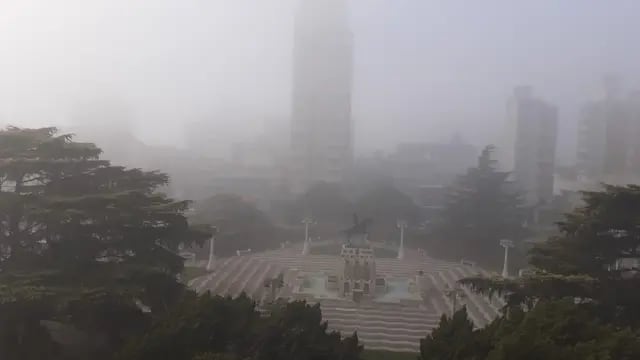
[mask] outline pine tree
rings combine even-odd
[[[551,238],[546,242],[536,245],[530,252],[530,262],[534,269],[533,275],[513,280],[477,278],[463,280],[482,293],[497,292],[506,295],[510,307],[518,307],[524,304],[531,308],[537,301],[570,298],[594,309],[593,315],[608,323],[640,329],[640,311],[637,305],[640,301],[640,278],[636,264],[640,258],[640,185],[612,186],[606,185],[603,191],[583,193],[584,205],[565,216],[565,220],[558,224],[560,234]]]
[[[524,236],[525,232],[523,228],[524,214],[520,195],[508,179],[509,173],[497,171],[495,167],[496,161],[491,158],[493,146],[486,146],[479,157],[477,166],[468,170],[466,174],[460,176],[448,190],[445,207],[441,212],[435,227],[436,242],[437,246],[436,253],[451,258],[465,258],[475,260],[486,266],[497,269],[501,263],[501,253],[498,246],[501,239],[519,240]]]
[[[425,338],[420,341],[420,360],[458,360],[471,359],[474,350],[473,345],[473,323],[467,316],[466,307],[455,313],[452,318],[443,315],[438,326]]]
[[[290,359],[303,360],[359,360],[363,349],[356,334],[342,339],[340,333],[327,331],[327,323],[323,322],[319,304],[312,306],[304,302],[298,301],[281,304],[267,317],[261,317],[255,309],[255,304],[244,295],[234,299],[205,294],[200,296],[185,299],[175,310],[154,324],[148,333],[143,336],[133,339],[119,358],[123,360],[170,359],[174,360],[209,359],[237,359],[270,360]]]
[[[250,202],[237,195],[231,194],[217,194],[195,204],[195,213],[192,218],[197,222],[215,225],[218,230],[215,247],[216,254],[220,256],[228,256],[234,254],[238,250],[250,249],[257,251],[277,247],[282,239],[278,237],[278,229],[272,222],[267,215]]]
[[[73,142],[71,135],[58,135],[56,128],[22,129],[12,127],[0,132],[0,314],[16,309],[21,310],[11,318],[0,317],[0,328],[8,333],[12,331],[37,333],[45,320],[55,320],[104,339],[109,346],[116,345],[144,323],[143,309],[148,308],[157,315],[180,297],[183,287],[175,279],[183,265],[183,259],[175,252],[179,245],[202,241],[209,236],[206,232],[190,227],[184,215],[189,202],[172,200],[156,191],[169,181],[165,174],[113,166],[107,161],[99,158],[101,151],[94,144]],[[10,336],[0,338],[0,351],[31,346],[29,336],[19,336],[15,342]],[[0,355],[4,359],[13,359],[11,350]]]
[[[397,221],[402,219],[412,225],[416,225],[420,218],[420,209],[411,198],[394,187],[387,185],[383,185],[372,189],[363,194],[355,203],[355,207],[357,214],[363,218],[368,218],[372,219],[372,224],[368,228],[369,238],[375,241],[385,241],[389,239],[397,240],[398,236]]]
[[[478,359],[497,360],[509,360],[513,359],[534,360],[542,359],[559,360],[567,359],[571,360],[596,359],[600,360],[619,359],[630,360],[640,357],[640,344],[638,334],[628,329],[621,329],[604,324],[593,315],[589,308],[576,303],[571,299],[556,301],[541,301],[528,311],[517,308],[512,309],[508,316],[501,316],[486,327],[474,330],[463,309],[450,318],[443,317],[438,327],[429,335],[421,341],[420,360],[474,360]]]

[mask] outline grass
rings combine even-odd
[[[314,247],[311,248],[311,255],[332,255],[339,256],[342,248],[342,244],[329,244],[329,245]],[[397,251],[392,250],[383,248],[374,248],[374,253],[376,258],[393,258],[397,257]]]
[[[181,278],[184,283],[188,283],[189,281],[193,279],[204,275],[208,273],[206,269],[201,267],[189,267],[185,266],[181,274]]]
[[[408,353],[394,352],[378,350],[364,350],[362,358],[365,360],[415,360],[419,357],[417,353]]]

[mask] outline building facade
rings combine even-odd
[[[400,143],[389,157],[391,172],[395,184],[406,192],[412,193],[419,192],[423,186],[447,185],[454,181],[457,176],[466,172],[468,168],[474,166],[478,155],[477,150],[474,146],[463,141],[457,137],[453,137],[451,141],[439,143],[434,142],[426,143]]]
[[[588,181],[621,184],[637,181],[640,174],[640,96],[635,94],[628,97],[620,96],[619,91],[608,86],[602,99],[588,103],[583,107],[578,127],[577,171],[580,177]]]
[[[532,88],[527,86],[523,86],[515,89],[514,93],[508,102],[508,123],[507,127],[508,137],[507,151],[510,155],[506,165],[508,170],[512,171],[512,176],[520,190],[524,192],[525,201],[529,205],[535,205],[551,201],[553,194],[556,142],[557,138],[558,117],[557,108],[534,96]]]
[[[351,113],[352,75],[352,36],[349,26],[346,0],[300,0],[295,22],[294,41],[291,129],[291,157],[292,169],[290,174],[298,188],[305,188],[316,182],[339,182],[343,181],[353,161],[353,129]]]

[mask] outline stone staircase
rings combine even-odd
[[[347,300],[335,300],[325,299],[319,300],[324,318],[328,323],[329,329],[339,331],[345,335],[357,332],[360,339],[368,349],[414,352],[419,351],[419,340],[423,338],[437,325],[442,314],[450,314],[453,306],[451,299],[444,294],[445,287],[453,287],[459,279],[478,274],[481,270],[464,265],[418,256],[409,256],[404,260],[377,258],[376,263],[377,273],[396,278],[413,278],[419,271],[423,271],[433,290],[430,297],[420,306],[405,305],[397,303],[383,303],[372,301],[360,304]],[[264,281],[275,277],[279,274],[301,270],[308,272],[334,272],[340,268],[341,260],[338,256],[320,255],[301,256],[298,249],[289,248],[221,259],[217,260],[211,273],[191,281],[190,285],[199,292],[210,291],[215,294],[234,297],[244,292],[249,296],[259,301],[266,295]],[[464,295],[457,303],[466,306],[470,317],[478,328],[484,326],[499,314],[500,303],[463,288]],[[281,291],[280,296],[287,297],[291,290],[285,287]]]

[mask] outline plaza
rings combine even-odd
[[[366,257],[370,262],[368,266],[375,265],[375,272],[362,273],[362,280],[350,275],[354,269],[345,258],[351,254],[319,255],[303,255],[302,245],[257,253],[245,253],[240,256],[216,259],[209,274],[191,281],[190,285],[199,292],[209,291],[222,296],[238,296],[243,292],[261,304],[273,301],[272,297],[293,300],[305,300],[310,303],[320,303],[324,320],[328,322],[329,329],[348,334],[357,331],[360,340],[370,349],[410,352],[418,352],[419,340],[427,335],[438,323],[443,314],[450,315],[455,307],[466,306],[469,316],[477,327],[484,326],[497,316],[503,304],[500,298],[489,299],[457,284],[458,279],[479,274],[489,275],[472,264],[449,262],[431,258],[414,249],[404,248],[404,259]],[[270,280],[282,275],[283,286],[272,290],[268,285]]]

